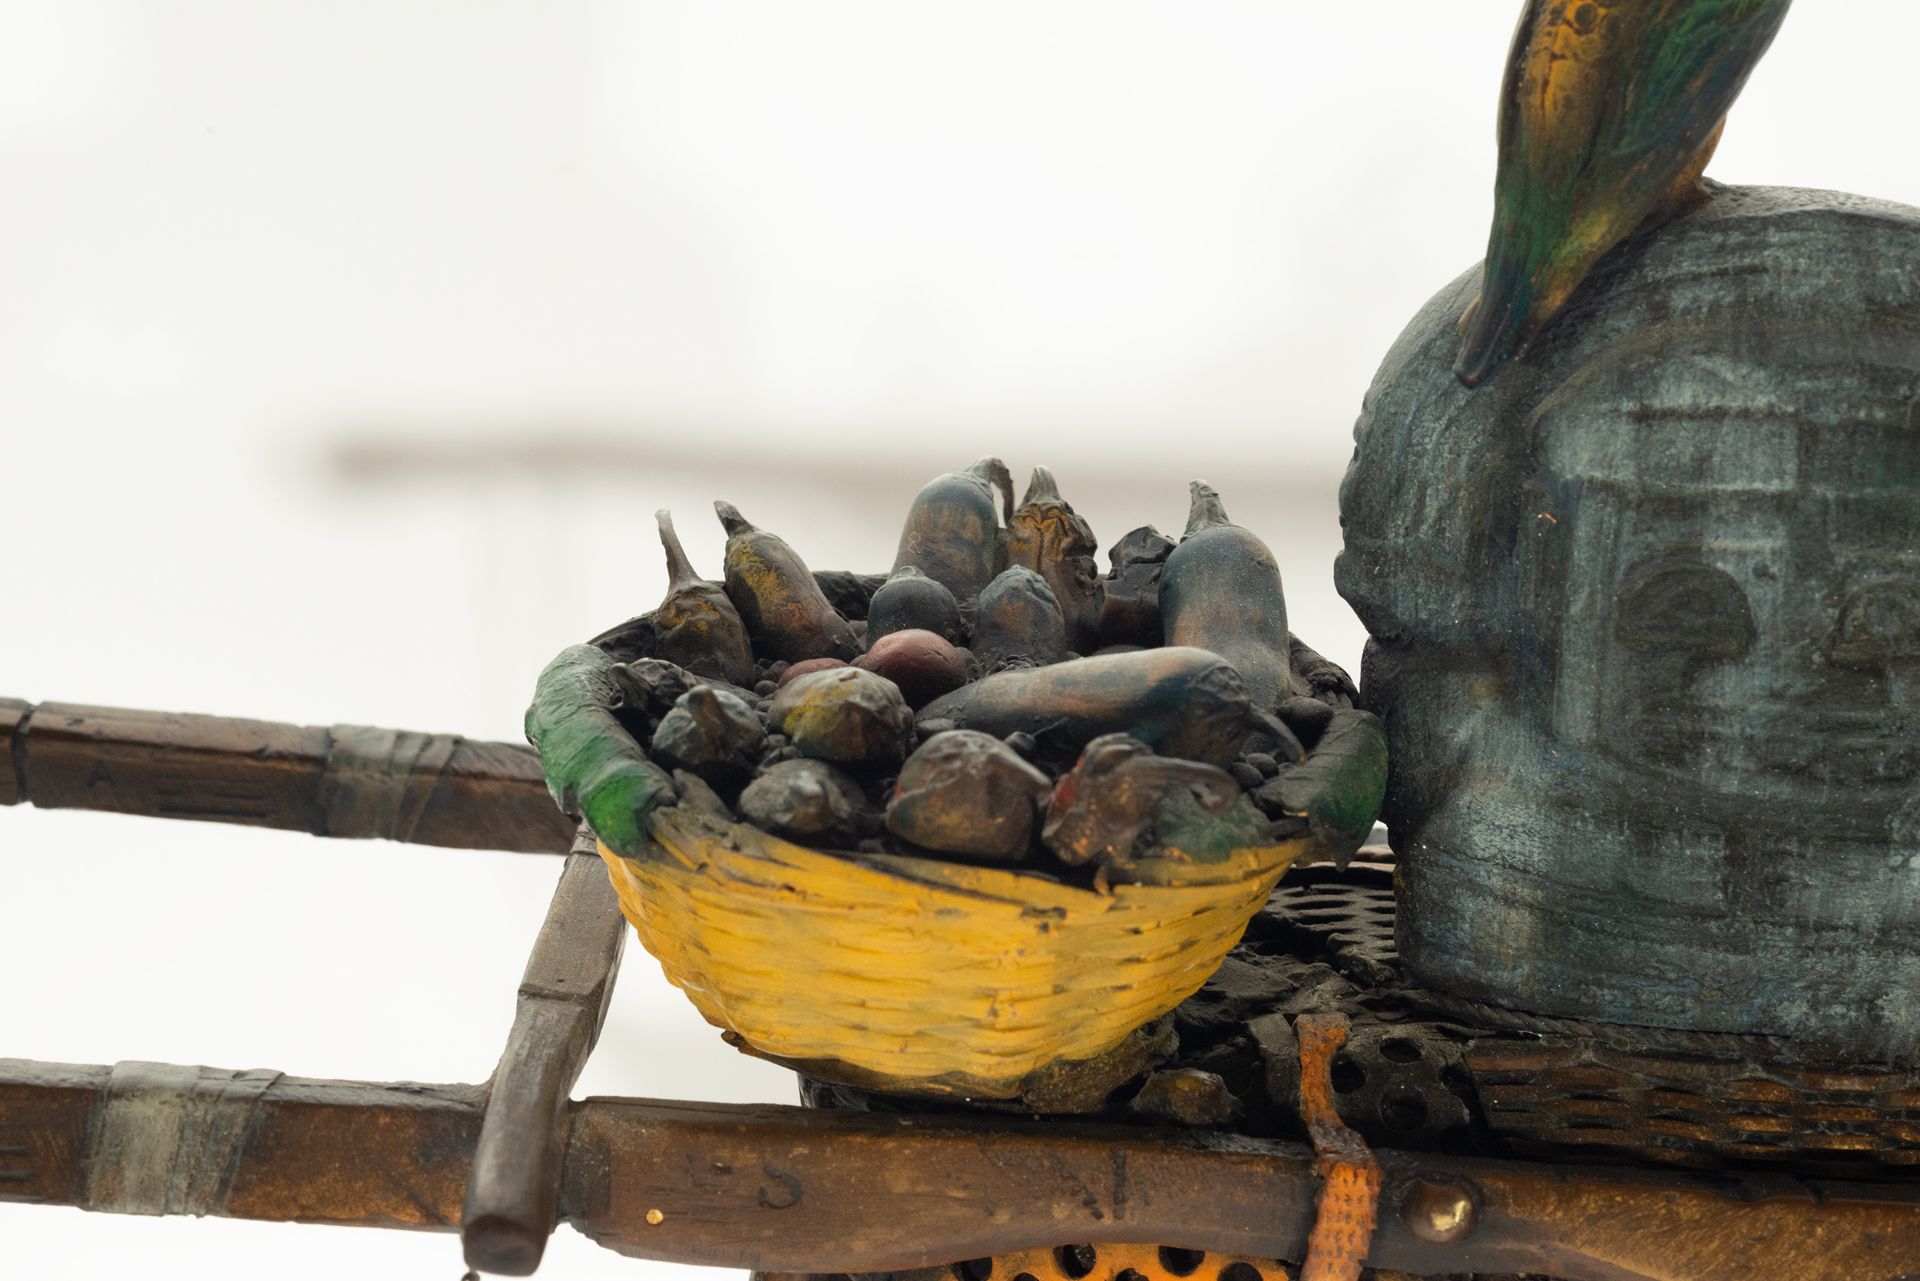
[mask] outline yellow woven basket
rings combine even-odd
[[[1309,838],[1238,851],[1207,885],[1116,885],[1105,895],[1029,874],[914,857],[827,853],[782,841],[755,828],[683,807],[655,812],[651,845],[632,859],[600,846],[624,911],[647,949],[710,1023],[737,1035],[748,1049],[830,1080],[894,1092],[993,1099],[1017,1097],[1036,1071],[1105,1054],[1196,991],[1215,970]]]

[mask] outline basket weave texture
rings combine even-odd
[[[1115,885],[1105,894],[1025,873],[912,857],[828,853],[792,844],[753,828],[682,808],[655,812],[652,841],[638,858],[599,847],[625,913],[644,945],[711,1024],[736,1034],[750,1051],[843,1083],[907,1094],[1013,1099],[1035,1071],[1102,1055],[1200,989],[1309,840],[1305,838],[1238,852],[1213,884],[1175,886]]]

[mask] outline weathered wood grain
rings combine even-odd
[[[417,844],[552,853],[566,850],[574,824],[557,810],[546,789],[535,753],[523,745],[353,726],[312,727],[237,718],[51,703],[34,705],[8,700],[0,704],[0,744],[11,767],[0,771],[0,802],[267,826],[335,837],[379,837]]]
[[[525,969],[507,1045],[494,1075],[463,1208],[461,1230],[466,1263],[483,1272],[520,1276],[534,1273],[554,1226],[568,1138],[567,1109],[569,1093],[598,1037],[628,930],[591,832],[582,826]]]
[[[1191,1132],[593,1098],[573,1103],[560,1214],[590,1237],[625,1254],[687,1263],[791,1272],[867,1271],[925,1265],[1068,1243],[1150,1243],[1298,1260],[1317,1192],[1311,1151],[1297,1145]],[[1529,1271],[1577,1281],[1804,1281],[1808,1278],[1899,1281],[1920,1257],[1920,1183],[1853,1185],[1768,1176],[1693,1175],[1380,1152],[1384,1189],[1368,1265],[1417,1274]],[[309,1081],[281,1077],[259,1092],[205,1212],[231,1217],[452,1230],[481,1126],[480,1088]],[[88,1206],[92,1142],[114,1069],[0,1060],[0,1200]],[[1465,1231],[1440,1233],[1408,1208],[1435,1205],[1435,1188],[1465,1197]]]
[[[458,1222],[461,1195],[481,1120],[483,1092],[479,1086],[388,1084],[309,1080],[280,1076],[254,1095],[213,1189],[195,1193],[199,1212],[237,1218],[451,1230]],[[126,1079],[126,1067],[83,1066],[0,1059],[0,1199],[106,1209],[129,1181],[144,1183],[157,1173],[164,1201],[178,1201],[198,1174],[195,1161],[176,1162],[177,1147],[138,1145],[157,1171],[130,1168],[139,1155],[116,1142],[104,1123],[116,1076]],[[176,1134],[191,1139],[206,1089],[237,1075],[211,1068],[183,1068],[172,1092],[151,1091],[145,1103],[150,1112],[185,1114]]]
[[[16,805],[22,798],[24,760],[22,755],[16,755],[16,743],[23,751],[25,742],[23,730],[33,706],[25,701],[14,699],[0,699],[0,805]]]

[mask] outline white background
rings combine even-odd
[[[982,3],[271,4],[226,3],[0,5],[0,480],[5,484],[0,695],[316,722],[361,722],[514,739],[535,672],[557,648],[655,603],[664,584],[650,513],[670,504],[697,564],[717,574],[720,536],[706,505],[727,496],[821,567],[884,568],[903,507],[920,481],[989,453],[1050,466],[1106,544],[1146,520],[1177,530],[1189,477],[1212,479],[1237,519],[1269,537],[1286,573],[1295,631],[1351,667],[1363,636],[1331,589],[1336,487],[1361,393],[1392,337],[1423,300],[1480,255],[1489,211],[1496,92],[1515,3]],[[0,814],[0,1054],[79,1062],[146,1059],[368,1079],[476,1080],[490,1069],[558,865],[535,857],[426,850],[20,807]],[[1857,0],[1799,6],[1732,120],[1714,177],[1838,188],[1920,203],[1920,129],[1905,52],[1920,46],[1920,9]],[[0,1205],[0,1278],[458,1278],[455,1237],[103,1215]],[[787,1102],[791,1078],[723,1047],[634,947],[583,1092]],[[663,1276],[674,1269],[623,1261],[562,1230],[543,1276]]]

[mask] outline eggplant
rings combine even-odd
[[[729,502],[715,502],[715,510],[728,535],[725,554],[725,590],[741,616],[757,651],[764,656],[789,662],[828,656],[849,661],[860,653],[860,645],[846,619],[834,609],[798,554],[780,537],[751,525]]]
[[[981,594],[974,620],[972,651],[979,670],[987,674],[1017,666],[1036,667],[1061,662],[1067,655],[1067,631],[1062,609],[1047,581],[1032,569],[1015,565],[994,578]]]
[[[1042,576],[1052,590],[1064,618],[1067,645],[1076,652],[1089,655],[1098,647],[1099,609],[1096,587],[1098,576],[1095,554],[1099,548],[1088,523],[1061,497],[1054,477],[1047,467],[1036,467],[1022,502],[1009,518],[1007,537],[1008,564],[1033,570]]]
[[[575,645],[563,651],[542,672],[525,719],[525,733],[538,752],[549,791],[563,812],[584,817],[598,838],[617,853],[634,857],[643,851],[649,836],[648,819],[654,809],[673,800],[677,794],[673,780],[651,761],[614,713],[622,704],[622,692],[613,674],[614,660],[594,645]]]
[[[893,568],[894,572],[911,565],[948,588],[959,602],[971,601],[1005,566],[1005,534],[1000,522],[1012,516],[1012,476],[1000,458],[984,458],[963,472],[943,474],[924,487],[913,501],[902,531]],[[996,507],[992,488],[1001,490],[1001,503]]]
[[[717,678],[735,686],[752,686],[754,677],[754,660],[746,626],[722,585],[698,577],[674,530],[669,510],[655,513],[661,541],[666,554],[669,579],[667,594],[655,613],[655,655],[698,675]]]
[[[905,565],[896,571],[873,593],[869,603],[867,641],[869,648],[889,634],[907,630],[930,631],[957,645],[965,637],[958,602],[948,587],[924,574],[915,566]]]
[[[1097,736],[1119,732],[1133,735],[1162,755],[1226,766],[1263,722],[1254,712],[1244,679],[1225,659],[1204,650],[1180,647],[1070,660],[1044,667],[1009,670],[987,676],[925,706],[916,720],[925,731],[931,722],[943,721],[955,728],[980,730],[1000,738],[1021,732],[1045,740],[1049,748],[1076,754]]]
[[[1169,646],[1195,646],[1221,656],[1241,674],[1258,711],[1271,713],[1288,698],[1310,692],[1293,672],[1285,601],[1277,562],[1264,541],[1228,519],[1217,492],[1199,480],[1190,484],[1191,502],[1189,521],[1181,541],[1168,556],[1161,574],[1160,599],[1164,641]]]

